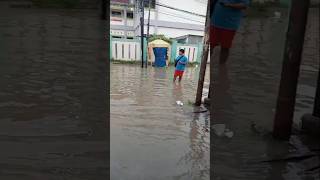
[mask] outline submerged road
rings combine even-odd
[[[223,180],[311,180],[319,178],[318,169],[309,170],[319,165],[319,154],[316,150],[320,148],[317,140],[296,134],[292,138],[289,143],[272,140],[271,133],[281,72],[282,58],[288,19],[286,9],[274,9],[267,17],[246,17],[236,37],[229,61],[226,66],[215,66],[214,93],[213,103],[214,107],[212,129],[214,136],[209,138],[210,133],[206,130],[209,126],[209,113],[193,114],[194,109],[189,101],[194,102],[199,71],[198,67],[188,67],[181,85],[172,84],[173,67],[162,69],[150,67],[143,70],[137,65],[111,64],[111,178],[138,180],[142,179],[167,180],[209,180],[209,166],[214,172],[214,179]],[[300,119],[303,114],[312,112],[319,62],[319,9],[311,8],[310,12],[300,77],[299,81],[294,122],[294,127],[299,128]],[[209,146],[210,140],[213,145],[211,152],[214,160],[212,168],[209,164]],[[207,95],[209,79],[207,75],[205,82],[205,91],[203,95]],[[222,128],[230,130],[226,136],[219,133]],[[273,11],[280,11],[281,17],[275,17]],[[177,105],[175,101],[182,101],[184,106]],[[291,158],[305,155],[309,158]],[[278,160],[284,157],[289,160]],[[279,161],[265,162],[276,159]]]

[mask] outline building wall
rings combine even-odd
[[[205,17],[207,6],[207,0],[188,0],[187,4],[185,0],[157,0],[156,2],[167,6],[175,8],[184,10],[198,14],[202,15],[204,16],[199,16],[187,13],[177,10],[169,9],[169,8],[157,5],[155,9],[151,9],[150,14],[150,19],[151,23],[150,28],[150,34],[162,34],[170,38],[173,38],[189,34],[203,36],[204,33]],[[145,8],[144,16],[145,22],[145,26],[144,31],[146,35],[147,32],[148,15],[149,9]],[[136,36],[140,36],[140,22],[136,19],[135,25],[134,27]],[[139,17],[139,14],[136,14],[136,17]]]
[[[110,32],[112,36],[117,37],[121,37],[125,38],[128,37],[132,37],[135,35],[134,30],[134,17],[133,18],[133,19],[126,16],[126,14],[131,12],[134,15],[134,9],[133,5],[127,4],[118,4],[113,1],[112,0],[113,3],[110,7]],[[111,13],[114,11],[116,11],[121,13],[121,15],[117,16],[115,16]]]
[[[204,32],[204,27],[206,10],[206,6],[207,0],[188,0],[187,4],[185,0],[157,0],[156,2],[167,6],[193,12],[197,14],[204,15],[202,16],[194,15],[190,14],[177,10],[172,9],[157,5],[155,9],[150,9],[150,34],[162,34],[170,38],[173,38],[189,34],[203,36]],[[141,36],[140,23],[140,15],[138,12],[137,6],[132,4],[130,8],[130,2],[127,6],[127,11],[134,11],[134,19],[130,19],[126,18],[124,14],[125,4],[120,5],[116,4],[111,5],[111,11],[114,9],[118,10],[122,12],[122,17],[110,17],[111,35],[119,37],[124,37],[128,36],[128,30],[130,35],[133,34],[133,36]],[[145,8],[144,17],[145,21],[144,34],[147,34],[147,28],[149,13],[149,9]]]

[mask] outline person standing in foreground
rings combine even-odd
[[[179,51],[179,55],[175,60],[175,70],[174,77],[173,81],[175,82],[177,77],[179,77],[179,82],[181,81],[185,68],[188,62],[188,60],[186,56],[184,54],[184,49],[180,49]]]
[[[229,54],[229,49],[231,48],[233,39],[237,30],[239,28],[242,17],[244,16],[242,11],[247,8],[249,4],[249,0],[218,0],[213,12],[211,16],[210,37],[210,42],[212,48],[219,45],[221,46],[220,57],[220,64],[225,64],[228,58]]]

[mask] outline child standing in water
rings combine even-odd
[[[184,49],[180,49],[179,51],[179,55],[175,60],[175,68],[174,79],[173,81],[175,82],[177,77],[179,77],[179,82],[181,81],[185,68],[188,62],[188,60],[186,56],[183,54],[185,53]]]

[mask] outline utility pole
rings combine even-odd
[[[210,41],[210,18],[211,14],[213,10],[214,5],[217,1],[218,0],[213,0],[213,2],[210,0],[208,0],[206,17],[205,28],[205,33],[203,43],[203,51],[201,60],[199,76],[195,104],[196,106],[200,106],[201,104],[202,95],[203,91],[203,87],[205,76],[206,69],[208,57]]]
[[[149,4],[148,19],[147,34],[147,47],[149,43],[150,33],[149,35],[150,25],[150,18],[151,4],[151,0],[149,0]],[[147,57],[146,64],[146,69],[148,65],[148,61],[149,57]]]
[[[128,24],[127,18],[128,20],[127,13],[128,9],[128,5],[125,5],[124,8],[124,24],[126,28]],[[124,38],[127,39],[127,29],[125,29],[124,32]]]
[[[140,6],[141,14],[140,20],[141,34],[141,62],[142,60],[141,64],[141,68],[145,67],[144,66],[144,0],[140,0],[141,2]]]
[[[283,60],[282,71],[276,110],[275,119],[274,118],[273,137],[286,140],[290,139],[294,112],[296,93],[298,80],[300,68],[302,51],[304,42],[305,31],[307,20],[310,0],[292,0],[292,2],[288,27],[285,47]]]
[[[106,20],[107,16],[107,0],[102,0],[101,5],[101,19]]]
[[[319,64],[319,68],[318,77],[316,91],[315,99],[314,103],[313,116],[320,118],[320,66]]]

